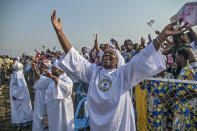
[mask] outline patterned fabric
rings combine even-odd
[[[146,81],[146,86],[145,86],[148,91],[147,97],[148,101],[148,109],[147,113],[148,121],[148,129],[151,130],[163,130],[169,128],[170,124],[172,120],[172,112],[171,108],[167,108],[169,107],[169,105],[161,103],[158,97],[158,96],[162,97],[168,93],[169,91],[169,87],[167,83],[165,82],[157,81],[153,80],[151,81]],[[158,78],[168,78],[170,77],[169,74],[165,73],[163,77],[159,76],[155,76]]]
[[[74,110],[76,112],[77,107],[80,101],[85,97],[87,97],[88,89],[88,84],[80,80],[78,81],[80,82],[74,83],[73,90],[75,92],[75,96],[73,100]],[[83,114],[83,106],[80,110],[79,114],[79,118],[82,118]]]
[[[195,110],[196,102],[196,98],[194,98],[190,100],[185,99],[178,101],[176,101],[174,105],[173,104],[174,110],[173,126],[173,130],[195,130],[197,129],[196,118],[195,114],[196,114]],[[176,96],[182,96],[184,97],[186,95],[191,94],[192,91],[195,92],[197,91],[197,86],[192,84],[182,83],[177,82],[176,81],[175,86],[172,87],[172,90],[175,92]],[[191,66],[187,66],[182,69],[177,78],[177,79],[184,80],[194,80],[194,76],[195,72]]]
[[[135,51],[130,51],[132,52],[127,53],[129,52],[125,52],[122,54],[126,64],[127,63],[135,56]]]

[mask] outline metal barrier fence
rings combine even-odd
[[[185,80],[158,78],[148,77],[145,81],[144,87],[148,90],[147,97],[148,107],[147,111],[148,123],[148,129],[153,130],[166,130],[170,129],[181,130],[196,130],[197,128],[197,104],[196,100],[197,94],[197,81]]]

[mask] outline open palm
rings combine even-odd
[[[57,20],[56,15],[56,11],[55,9],[52,16],[51,14],[51,20],[54,27],[56,31],[58,31],[62,30],[62,27],[61,20],[59,17]]]

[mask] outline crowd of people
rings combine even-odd
[[[167,79],[186,80],[197,81],[197,34],[187,23],[175,30],[174,27],[178,21],[169,24],[161,31],[154,31],[158,35],[155,39],[147,41],[142,37],[140,43],[133,43],[131,39],[126,39],[122,45],[114,39],[111,39],[109,43],[98,44],[99,37],[95,33],[95,39],[93,48],[82,47],[81,51],[76,51],[69,42],[62,31],[62,27],[61,20],[56,18],[56,11],[54,11],[51,20],[64,52],[58,51],[50,51],[50,49],[40,52],[35,50],[37,56],[23,56],[16,58],[10,58],[7,56],[0,56],[1,80],[1,84],[10,83],[10,90],[11,108],[12,124],[20,129],[33,121],[32,128],[33,131],[43,131],[48,126],[49,131],[73,131],[75,126],[74,116],[78,104],[84,97],[88,98],[87,104],[90,124],[90,130],[96,131],[104,130],[102,131],[155,130],[197,130],[197,110],[196,95],[197,88],[196,84],[176,82],[169,84],[165,81],[159,80],[145,80],[148,77]],[[34,112],[32,109],[30,98],[27,85],[35,89]]]

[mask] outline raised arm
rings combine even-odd
[[[96,51],[99,52],[100,50],[97,39],[97,35],[96,33],[95,40],[94,49],[98,50]]]
[[[33,62],[31,62],[33,69],[35,73],[37,81],[39,78],[40,80],[40,73],[37,71],[36,66]]]
[[[140,52],[127,64],[120,68],[121,74],[124,80],[124,86],[122,87],[127,87],[125,88],[129,89],[146,78],[152,76],[153,76],[161,72],[166,69],[165,59],[159,50],[159,49],[161,45],[166,39],[169,35],[171,35],[168,31],[173,32],[173,24],[168,24],[158,36],[156,39],[154,39],[152,43],[147,46],[144,50]]]
[[[118,44],[118,43],[119,42],[114,39],[109,40],[113,43],[114,43],[116,49],[120,51],[121,53],[121,50]]]
[[[71,45],[62,31],[62,27],[61,20],[59,17],[57,20],[56,15],[56,11],[55,9],[52,16],[51,14],[51,21],[53,25],[59,40],[62,47],[66,54],[67,53],[70,51],[70,50],[72,46]]]
[[[54,80],[54,81],[57,86],[58,82],[58,78],[55,76],[51,74],[53,73],[51,73],[45,69],[42,70],[46,73],[46,76]]]
[[[73,75],[78,78],[88,83],[91,77],[89,68],[91,64],[83,57],[79,54],[79,52],[74,49],[71,45],[62,31],[62,26],[60,18],[57,19],[56,16],[56,11],[54,10],[52,17],[51,15],[51,20],[58,37],[62,47],[65,53],[63,54],[58,63],[58,64],[65,72],[69,71]],[[57,79],[56,81],[54,77],[54,80],[57,84]]]
[[[176,30],[173,30],[173,26],[177,23],[171,23],[169,24],[163,29],[161,33],[159,32],[155,34],[159,34],[158,35],[153,41],[154,46],[157,52],[163,42],[166,41],[168,36],[173,35],[174,35],[185,32],[187,30],[183,29],[185,30],[181,30],[186,26],[186,24],[180,27]]]

